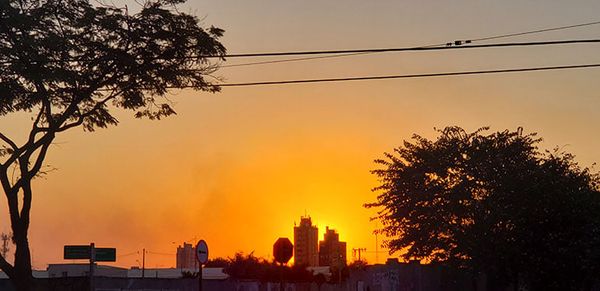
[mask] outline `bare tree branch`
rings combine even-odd
[[[16,181],[12,187],[13,189],[17,189],[21,188],[30,180],[34,177],[41,167],[43,163],[43,159],[45,158],[47,151],[52,142],[54,138],[54,132],[47,133],[41,138],[32,144],[27,143],[29,145],[23,153],[18,157],[20,170],[21,174],[20,178]],[[36,151],[41,148],[40,152],[32,169],[30,171],[28,168],[28,164],[31,158]]]
[[[14,268],[0,253],[0,269],[1,269],[9,276],[14,276]]]
[[[15,150],[18,150],[18,146],[9,138],[4,134],[2,133],[0,133],[0,139],[1,139],[8,144]]]
[[[47,139],[47,140],[42,146],[39,153],[33,166],[28,172],[28,178],[30,179],[32,178],[38,173],[42,166],[48,150],[52,142],[53,138],[53,136]]]

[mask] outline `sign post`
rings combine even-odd
[[[203,271],[203,265],[207,263],[208,261],[208,248],[207,243],[203,240],[201,240],[197,243],[196,248],[196,258],[199,264],[198,279],[199,277],[199,291],[202,291]]]
[[[90,243],[90,245],[64,245],[64,254],[63,259],[68,260],[89,259],[89,285],[90,291],[94,291],[95,289],[94,280],[95,262],[116,262],[116,248],[96,248],[94,243]]]
[[[293,245],[289,239],[281,237],[275,242],[273,246],[273,255],[276,262],[280,263],[280,290],[284,290],[283,283],[284,283],[283,276],[283,265],[289,261],[293,255]]]

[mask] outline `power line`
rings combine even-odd
[[[596,63],[594,64],[568,65],[560,66],[534,67],[523,68],[503,69],[472,71],[447,72],[437,73],[414,74],[402,75],[368,76],[358,77],[329,78],[321,79],[286,80],[280,81],[246,82],[248,83],[231,83],[219,84],[216,86],[225,87],[237,87],[250,86],[273,85],[295,84],[306,83],[317,83],[336,82],[349,81],[372,80],[398,79],[413,78],[437,77],[448,76],[475,75],[487,74],[510,73],[522,72],[543,71],[573,69],[591,68],[600,67],[600,63]]]
[[[172,253],[174,254],[168,253],[155,252],[151,251],[146,251],[147,253],[156,255],[169,256],[174,256],[177,254]]]
[[[368,54],[380,52],[398,51],[394,49],[388,50],[377,49],[373,50],[359,50],[333,51],[331,52],[341,55],[331,56],[311,57],[280,60],[257,62],[238,64],[226,65],[221,67],[234,67],[252,65],[276,63],[299,61],[328,58],[359,55],[362,54]],[[600,24],[600,21],[594,21],[585,23],[540,29],[492,36],[488,37],[472,38],[470,40],[462,41],[453,41],[461,44],[466,43],[511,37],[545,32],[569,29]],[[202,57],[207,58],[226,58],[249,57],[280,56],[303,54],[300,52],[284,53],[258,53],[234,54],[219,56],[215,55],[203,56],[193,56],[185,57],[185,59],[190,59]],[[94,59],[83,59],[71,58],[69,59],[48,60],[46,61],[52,63],[61,62],[74,62],[91,61]],[[450,44],[453,42],[442,43],[415,47],[411,48],[424,50]],[[328,51],[308,51],[312,54],[324,54]],[[0,61],[0,64],[10,64],[15,61]],[[156,58],[159,59],[168,59],[166,58]],[[467,46],[472,48],[476,46]]]
[[[474,42],[518,36],[541,33],[544,32],[555,31],[587,26],[596,25],[600,24],[600,21],[596,21],[592,22],[589,22],[571,25],[561,26],[527,31],[505,34],[496,35],[487,37],[472,38],[465,41],[460,41],[462,45],[462,43],[470,43]],[[277,60],[270,61],[252,62],[220,66],[223,68],[228,67],[238,67],[245,66],[269,64],[291,62],[330,58],[339,57],[355,56],[357,55],[372,54],[372,52],[367,52],[365,53],[350,53],[341,55],[325,56],[315,57],[297,58]],[[454,42],[449,42],[427,45],[420,47],[435,47],[444,46]]]
[[[120,258],[129,256],[139,254],[139,251],[135,251],[135,252],[128,253],[126,254],[119,255],[116,257]]]
[[[483,41],[487,40],[504,38],[524,35],[540,33],[545,32],[562,30],[574,28],[587,26],[596,25],[600,24],[600,21],[593,21],[595,22],[590,22],[571,25],[549,28],[533,30],[522,32],[513,33],[497,35],[496,36],[484,37],[472,39],[472,41]]]
[[[273,81],[248,82],[244,83],[234,83],[212,84],[210,86],[223,87],[242,87],[249,86],[272,85],[300,84],[305,83],[318,83],[337,82],[350,81],[373,80],[398,79],[435,77],[450,76],[474,75],[506,73],[546,71],[572,69],[595,68],[600,67],[600,63],[592,63],[590,64],[568,65],[556,66],[534,67],[521,68],[499,69],[472,71],[446,72],[436,73],[413,74],[399,75],[369,76],[332,78],[314,79],[291,80]],[[165,89],[175,89],[196,88],[195,86],[166,86]],[[175,255],[173,254],[148,252],[150,253],[164,255]],[[109,91],[112,89],[106,88],[104,89],[98,89],[98,91]],[[33,94],[38,94],[34,91],[24,93]],[[140,88],[139,89],[144,90],[144,88]]]
[[[455,50],[460,49],[490,48],[503,47],[523,47],[536,46],[559,45],[586,43],[600,43],[600,39],[573,39],[569,40],[542,41],[534,42],[520,42],[498,43],[475,45],[448,46],[442,47],[437,46],[417,47],[382,48],[362,49],[336,50],[303,51],[287,52],[246,53],[242,54],[234,54],[219,56],[212,55],[202,56],[195,56],[172,58],[156,58],[153,60],[189,59],[201,57],[208,58],[233,58],[256,57],[290,56],[307,55],[357,54],[368,53],[394,52],[417,51]],[[83,62],[92,61],[92,59],[76,59],[67,59],[45,60],[49,63],[68,62]],[[16,61],[0,61],[0,64],[10,64]],[[105,60],[110,60],[110,58],[102,58]],[[32,62],[40,62],[35,60]]]
[[[329,50],[307,51],[285,52],[248,53],[226,55],[225,58],[261,57],[283,56],[306,55],[340,54],[359,53],[369,53],[392,52],[417,51],[448,50],[481,48],[504,47],[527,46],[563,45],[565,44],[588,43],[599,43],[600,39],[576,39],[574,40],[539,41],[537,42],[519,42],[499,43],[475,45],[435,47],[412,47],[390,48],[357,49],[341,50]]]
[[[254,62],[244,63],[225,65],[220,66],[220,68],[235,67],[247,66],[254,65],[259,65],[268,64],[281,63],[298,61],[302,61],[320,59],[334,58],[341,57],[354,56],[358,55],[371,54],[367,52],[361,52],[359,53],[353,53],[333,55],[323,56],[310,57],[298,58],[286,59],[266,61]]]

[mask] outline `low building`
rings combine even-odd
[[[85,277],[89,276],[90,268],[90,264],[80,263],[67,263],[63,264],[49,264],[47,270],[48,278],[71,277]],[[113,266],[101,265],[94,264],[94,275],[100,277],[120,277],[122,278],[127,277],[128,269]]]
[[[190,273],[192,274],[197,272],[197,269],[165,268],[146,268],[143,273],[145,278],[181,278],[183,273]],[[223,272],[223,268],[203,268],[202,271],[203,280],[224,280],[230,277]],[[127,278],[142,278],[142,269],[136,267],[128,270]]]
[[[40,278],[38,279],[48,278],[48,271],[46,270],[32,270],[32,274],[34,278]],[[7,279],[9,278],[7,274],[2,271],[0,271],[0,279]],[[3,290],[1,287],[0,290]]]

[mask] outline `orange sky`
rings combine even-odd
[[[433,128],[456,124],[470,130],[487,125],[498,130],[523,126],[526,132],[537,131],[544,139],[543,147],[565,146],[584,166],[600,160],[600,114],[600,69],[444,78],[242,88],[224,88],[220,94],[176,91],[171,98],[179,115],[160,121],[135,120],[130,113],[119,112],[120,126],[85,134],[79,128],[59,137],[47,160],[57,170],[36,181],[30,239],[35,268],[45,268],[46,264],[62,262],[62,245],[94,243],[98,246],[117,247],[119,256],[116,266],[136,266],[142,257],[134,252],[148,249],[147,267],[173,267],[175,249],[181,242],[202,238],[208,242],[212,256],[232,256],[237,250],[269,258],[274,240],[282,236],[293,237],[293,225],[306,211],[319,226],[321,238],[326,225],[336,229],[349,248],[367,247],[367,260],[375,262],[372,212],[361,205],[376,198],[370,189],[378,184],[369,172],[374,166],[373,161],[415,133],[433,137]],[[262,1],[260,6],[250,6],[249,1],[210,1],[195,1],[187,6],[206,22],[226,29],[224,42],[231,53],[317,49],[339,49],[421,45],[592,21],[600,9],[598,1],[551,2],[547,1],[452,1],[452,5],[431,1]],[[384,54],[262,66],[224,68],[217,73],[229,82],[416,73],[598,62],[598,44],[547,48],[486,50],[434,53]],[[530,40],[597,37],[600,27],[579,29],[511,39]],[[20,115],[0,118],[0,130],[16,136],[25,134],[27,119]],[[6,206],[0,205],[4,218],[1,229],[8,230]],[[230,64],[254,60],[229,60]],[[380,262],[388,255],[380,254]]]

